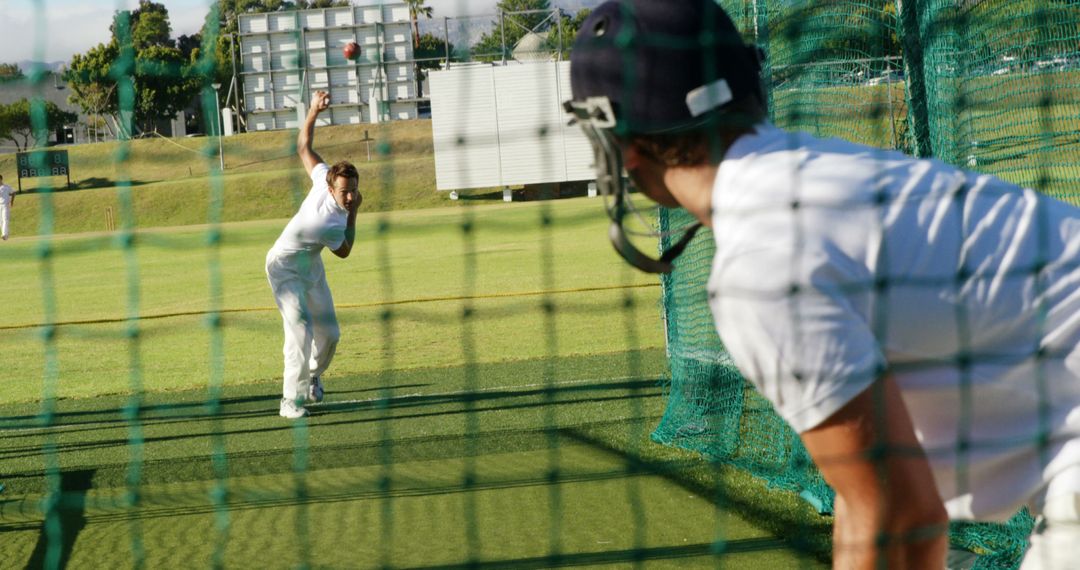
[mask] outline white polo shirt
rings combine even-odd
[[[1080,491],[1080,274],[1080,209],[989,176],[965,172],[935,160],[916,160],[899,153],[762,126],[753,134],[738,139],[720,164],[713,190],[713,229],[717,249],[709,282],[710,304],[720,337],[739,369],[799,433],[817,426],[889,369],[899,386],[952,518],[1004,519],[1031,499],[1053,478],[1056,491]]]
[[[289,222],[271,249],[268,255],[283,259],[293,258],[300,254],[306,254],[311,258],[317,258],[324,246],[334,250],[340,247],[344,241],[348,210],[337,203],[330,191],[326,178],[329,168],[325,163],[320,163],[311,170],[312,188],[303,201],[298,211]]]
[[[11,202],[11,198],[14,193],[13,188],[6,184],[0,183],[0,206],[10,206]]]

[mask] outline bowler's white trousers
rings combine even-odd
[[[10,207],[5,204],[0,204],[0,237],[6,240],[9,236],[10,214]]]
[[[318,377],[327,369],[335,353],[340,336],[340,332],[321,256],[302,254],[283,255],[271,250],[266,257],[266,273],[284,323],[284,369],[283,398],[301,402],[307,397],[311,377]]]

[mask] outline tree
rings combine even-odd
[[[147,0],[141,0],[139,8],[131,13],[131,31],[133,44],[138,51],[154,46],[174,47],[174,42],[170,38],[171,28],[167,9],[161,4],[151,2]]]
[[[451,43],[446,42],[443,38],[430,33],[425,33],[419,37],[418,46],[414,52],[415,59],[423,61],[417,61],[417,67],[420,69],[428,69],[439,68],[441,64],[438,58],[440,58],[444,61],[453,56],[455,52],[455,46]]]
[[[135,94],[135,116],[142,131],[147,132],[157,131],[155,125],[158,121],[171,119],[187,106],[198,92],[204,81],[196,75],[190,61],[186,60],[178,49],[159,45],[147,47],[137,53],[135,79],[137,87]]]
[[[14,103],[0,106],[0,137],[14,142],[19,151],[29,148],[35,142],[43,146],[46,140],[35,140],[34,133],[35,125],[32,117],[34,112],[41,112],[25,98]],[[77,120],[77,115],[60,109],[57,105],[46,100],[43,106],[45,119],[44,132],[48,133],[65,124],[72,123]]]
[[[492,22],[492,29],[484,33],[472,48],[474,58],[487,61],[505,58],[515,45],[528,33],[536,31],[551,15],[550,0],[500,0],[495,6],[502,15],[501,19]]]
[[[422,95],[422,83],[426,75],[426,70],[440,68],[441,62],[448,61],[455,54],[455,48],[453,44],[446,41],[442,38],[430,33],[425,33],[419,37],[418,46],[414,52],[416,60],[416,69],[417,93]]]
[[[202,33],[196,33],[191,35],[182,35],[176,39],[176,46],[177,48],[185,59],[190,61],[194,60],[193,54],[202,47]]]
[[[353,4],[348,0],[229,0],[222,10],[222,15],[232,14],[283,11],[301,9],[313,9],[350,6]]]
[[[0,63],[0,82],[5,82],[20,79],[24,77],[22,70],[15,64],[7,63]]]
[[[405,0],[409,10],[411,23],[413,31],[414,49],[418,49],[420,45],[420,35],[418,25],[418,18],[421,14],[429,19],[432,18],[433,8],[425,5],[426,0]]]
[[[172,46],[173,42],[170,38],[171,29],[167,8],[162,4],[146,0],[140,0],[138,8],[132,11],[125,11],[129,16],[128,24],[130,28],[133,43],[138,50],[152,45],[165,45]],[[117,21],[114,16],[113,23],[109,26],[112,38],[117,38]]]
[[[109,43],[96,46],[84,54],[76,54],[64,76],[72,91],[69,101],[80,106],[86,114],[111,116],[115,125],[126,123],[118,119],[122,111],[132,111],[135,129],[144,132],[155,132],[157,122],[171,118],[189,103],[202,85],[191,59],[198,54],[192,52],[187,57],[168,36],[170,28],[167,10],[160,4],[142,0],[137,11],[118,11],[111,27],[113,36]],[[121,109],[121,85],[132,82],[134,99],[128,108]],[[124,133],[129,125],[123,124],[120,129]]]
[[[296,9],[315,9],[336,7],[351,6],[351,2],[347,0],[296,0]]]
[[[570,51],[574,41],[581,26],[591,13],[591,9],[587,8],[582,8],[572,17],[563,14],[559,14],[562,19],[561,30],[562,37],[560,38],[558,44],[561,48],[564,59]]]
[[[69,102],[79,106],[85,114],[96,118],[107,114],[112,115],[116,110],[116,83],[109,73],[112,64],[119,56],[119,49],[114,41],[107,44],[99,44],[83,54],[74,54],[70,63],[64,73],[63,78],[71,91]]]

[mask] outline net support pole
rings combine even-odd
[[[765,0],[753,0],[753,26],[754,40],[757,47],[768,53],[770,46],[768,11]],[[771,61],[767,56],[762,63],[761,77],[760,79],[766,88],[764,90],[768,112],[771,120],[775,120],[775,116],[773,96],[773,89],[766,87],[772,85],[771,70]]]
[[[916,157],[933,157],[933,150],[931,145],[925,70],[924,46],[922,34],[929,23],[924,21],[928,16],[929,11],[925,0],[897,0],[897,10],[900,22],[900,33],[904,56],[905,75],[909,108],[908,118],[911,135],[912,150]]]

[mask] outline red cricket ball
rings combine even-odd
[[[361,47],[355,42],[353,41],[346,44],[343,49],[343,54],[346,59],[350,60],[354,60],[359,56],[361,52]]]

